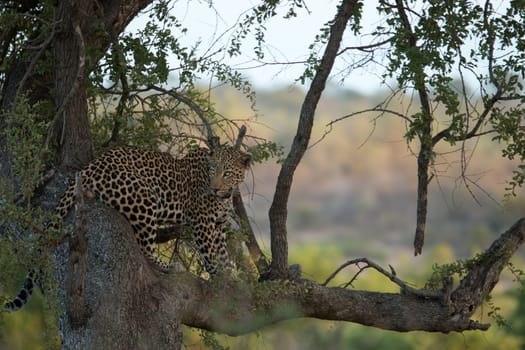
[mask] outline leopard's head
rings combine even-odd
[[[210,188],[210,192],[216,196],[222,198],[229,198],[236,186],[244,180],[246,172],[252,161],[252,156],[232,147],[223,146],[216,149],[211,152],[209,162]]]

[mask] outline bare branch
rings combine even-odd
[[[247,240],[245,243],[251,258],[257,269],[260,276],[265,276],[269,269],[269,264],[266,257],[261,250],[257,241],[253,230],[250,224],[249,218],[244,205],[240,192],[237,187],[232,199],[235,212],[239,219],[242,231],[246,234]],[[240,148],[241,145],[246,134],[247,129],[244,124],[240,129],[235,144],[235,148]]]
[[[431,161],[433,149],[431,124],[433,120],[430,105],[430,99],[425,84],[425,73],[422,67],[418,67],[414,80],[415,89],[418,93],[422,111],[421,116],[421,124],[417,131],[417,133],[420,143],[420,149],[417,156],[418,176],[417,203],[417,211],[416,226],[414,244],[414,253],[416,256],[421,254],[424,243],[428,201],[428,185],[430,181],[428,172]],[[406,12],[407,8],[403,4],[403,0],[396,0],[395,5],[406,34],[408,42],[407,44],[409,48],[418,50],[416,36],[413,31],[411,24]]]
[[[240,129],[235,143],[234,146],[237,149],[239,149],[242,144],[244,138],[246,134],[247,129],[245,125],[242,125]]]
[[[206,119],[205,113],[200,107],[189,98],[179,93],[173,89],[168,90],[155,85],[151,85],[146,88],[149,90],[155,90],[166,94],[180,101],[188,106],[192,110],[196,113],[205,127],[207,134],[207,143],[210,148],[212,148],[212,140],[216,137],[207,118]]]
[[[52,24],[52,28],[51,32],[44,42],[40,45],[39,50],[36,55],[34,55],[24,75],[20,81],[17,89],[15,97],[15,101],[21,94],[25,87],[26,82],[30,76],[34,73],[34,68],[36,64],[40,59],[44,53],[48,48],[54,38],[55,34],[55,30],[56,26],[59,22],[57,22]]]
[[[125,68],[122,64],[122,60],[124,59],[121,49],[117,41],[113,45],[112,52],[113,50],[114,64],[115,68],[118,74],[122,89],[122,93],[118,104],[116,108],[116,115],[114,119],[114,125],[111,134],[110,138],[102,144],[103,148],[108,146],[109,144],[117,142],[119,138],[121,124],[120,120],[124,115],[125,110],[128,103],[130,99],[130,90],[126,73]]]
[[[374,51],[370,49],[375,49],[388,43],[393,39],[389,38],[382,41],[375,43],[367,45],[346,47],[337,54],[340,55],[347,51],[352,50],[357,50],[367,52],[372,52]]]
[[[285,278],[288,273],[288,249],[286,224],[287,216],[287,204],[294,172],[307,148],[311,134],[315,111],[338,52],[347,23],[351,17],[357,1],[351,0],[342,0],[338,8],[338,12],[330,29],[330,35],[324,53],[301,108],[297,130],[289,153],[285,160],[278,177],[275,194],[269,211],[271,234],[271,247],[272,255],[271,278]]]
[[[443,299],[443,291],[416,289],[408,285],[408,284],[397,277],[392,266],[389,266],[392,272],[389,272],[376,263],[366,258],[358,258],[347,261],[343,264],[327,278],[325,282],[320,285],[326,286],[337,274],[350,265],[356,265],[359,269],[357,273],[353,276],[351,280],[344,285],[344,289],[353,283],[361,272],[368,268],[372,268],[389,278],[389,279],[400,287],[402,291],[412,294],[419,297],[439,299]],[[359,264],[366,264],[363,268]]]
[[[269,265],[268,261],[266,257],[262,251],[255,237],[255,235],[250,223],[248,215],[241,196],[238,191],[234,191],[234,195],[232,199],[236,215],[239,217],[240,221],[241,229],[246,235],[247,239],[245,243],[251,258],[256,267],[258,271],[260,276],[264,278],[269,270]]]

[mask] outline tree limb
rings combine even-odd
[[[297,282],[271,281],[258,284],[252,289],[231,281],[226,282],[218,288],[185,274],[185,283],[178,283],[176,288],[190,288],[193,295],[197,296],[198,304],[193,305],[183,317],[183,323],[188,325],[234,335],[246,333],[260,328],[261,326],[296,317],[311,317],[329,320],[348,321],[385,329],[404,332],[418,330],[433,332],[461,332],[467,330],[487,330],[491,325],[480,323],[470,318],[481,305],[497,282],[502,269],[508,263],[510,258],[525,240],[525,219],[521,219],[498,238],[482,255],[478,262],[464,278],[452,293],[450,298],[436,298],[437,291],[429,297],[423,293],[386,293],[351,290],[342,288],[322,286],[312,281],[304,280]],[[217,310],[217,314],[210,316],[207,310]],[[218,309],[219,305],[228,305],[228,310]],[[180,279],[179,275],[172,278]]]
[[[480,323],[470,318],[486,299],[487,295],[497,282],[502,269],[525,240],[525,219],[521,219],[502,235],[486,250],[448,298],[431,297],[403,290],[399,293],[383,293],[324,286],[309,280],[274,280],[259,282],[247,282],[227,276],[220,276],[209,282],[187,272],[173,272],[165,275],[157,272],[140,251],[128,223],[112,209],[98,202],[86,201],[88,257],[89,267],[86,272],[85,295],[86,308],[93,311],[81,332],[92,332],[101,337],[91,337],[101,346],[108,346],[108,341],[118,340],[122,342],[117,348],[132,348],[137,346],[136,342],[155,335],[155,344],[164,342],[172,344],[179,335],[174,325],[164,329],[157,324],[182,324],[232,335],[244,334],[283,320],[303,317],[352,322],[374,327],[402,332],[418,330],[432,332],[461,332],[467,330],[487,330],[490,325]],[[103,337],[107,332],[116,332],[113,336]],[[124,321],[129,327],[118,327]],[[78,332],[66,328],[65,332]]]
[[[418,93],[422,111],[420,119],[420,126],[417,131],[417,133],[420,143],[420,148],[417,159],[418,186],[417,193],[417,212],[415,236],[414,241],[414,255],[421,255],[424,242],[428,201],[428,185],[430,181],[428,171],[431,162],[433,150],[431,124],[433,120],[430,105],[430,99],[425,84],[425,79],[426,75],[423,66],[415,61],[413,70],[415,74],[414,81],[415,88]],[[417,43],[417,37],[412,29],[411,24],[406,12],[407,8],[403,5],[403,0],[396,0],[396,8],[398,12],[403,29],[406,35],[408,48],[415,50],[419,50]]]
[[[232,198],[234,210],[239,219],[239,223],[243,232],[246,234],[246,246],[250,255],[250,256],[258,271],[260,276],[264,276],[268,273],[269,267],[268,261],[259,246],[252,228],[249,222],[249,218],[244,205],[242,197],[237,187]],[[234,147],[240,149],[247,130],[246,125],[241,125]]]
[[[269,213],[271,236],[271,244],[272,260],[270,278],[286,278],[288,273],[288,249],[286,224],[287,216],[287,205],[294,173],[306,150],[309,142],[316,108],[338,53],[342,37],[357,1],[353,0],[343,0],[338,7],[338,11],[330,30],[330,34],[326,48],[310,87],[305,97],[300,113],[297,130],[289,153],[282,166],[277,180],[276,189]]]

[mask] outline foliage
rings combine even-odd
[[[470,138],[491,134],[493,140],[504,144],[503,157],[525,159],[525,138],[521,117],[525,100],[523,82],[523,66],[525,56],[520,48],[525,46],[525,13],[517,1],[512,1],[503,9],[487,2],[482,5],[472,1],[460,0],[444,3],[429,1],[419,2],[411,1],[397,1],[395,7],[387,2],[379,1],[378,12],[386,18],[385,24],[377,27],[374,34],[390,43],[385,57],[386,71],[382,78],[394,78],[401,91],[414,91],[418,93],[421,110],[406,116],[407,126],[406,138],[409,142],[417,135],[422,142],[430,142],[431,150],[441,139],[453,146]],[[515,189],[523,184],[523,167],[519,165],[509,183],[509,190],[514,194]],[[433,112],[441,108],[446,112],[447,119],[438,119]],[[433,133],[430,128],[431,123],[435,126],[446,126]],[[471,87],[474,82],[479,88],[476,92]],[[478,107],[478,99],[482,100],[482,107]]]
[[[40,267],[45,272],[44,283],[48,292],[55,290],[51,261],[49,255],[40,253],[46,241],[55,239],[56,232],[51,232],[42,240],[40,235],[49,215],[40,208],[34,207],[32,201],[36,189],[42,181],[42,173],[49,154],[42,146],[48,123],[41,116],[47,107],[40,104],[30,105],[25,97],[21,96],[11,110],[3,111],[2,118],[10,127],[0,135],[5,139],[5,148],[1,151],[11,155],[11,171],[16,182],[9,181],[7,177],[0,178],[0,226],[3,230],[0,240],[0,260],[1,282],[11,286],[20,286],[19,277],[24,276],[28,268]],[[28,306],[29,315],[13,316],[5,316],[7,322],[10,326],[5,328],[5,332],[13,333],[12,327],[26,325],[47,330],[39,335],[35,333],[24,341],[33,342],[34,346],[46,344],[51,348],[57,346],[57,301],[52,292],[47,297],[47,303],[37,302],[38,308]],[[8,347],[13,346],[10,340],[1,339],[0,343]],[[11,298],[4,295],[7,291],[2,289],[2,303]],[[11,296],[16,294],[16,290],[9,290]],[[23,341],[18,338],[14,343]],[[35,312],[41,317],[34,317]]]
[[[517,267],[513,263],[509,263],[507,267],[514,277],[514,282],[516,282],[520,284],[520,292],[525,295],[525,271]]]
[[[520,348],[521,350],[525,349],[525,320],[523,317],[525,310],[525,274],[523,270],[519,269],[513,264],[509,264],[509,269],[514,276],[516,281],[520,283],[520,289],[516,291],[510,293],[516,298],[517,304],[514,308],[513,313],[507,318],[509,326],[505,328],[505,331],[512,336],[520,337],[522,342]]]
[[[16,258],[9,262],[23,262],[26,267],[35,262],[36,254],[35,247],[45,222],[50,218],[41,208],[34,207],[32,201],[35,191],[42,181],[42,175],[49,153],[42,146],[46,128],[48,123],[41,120],[39,113],[42,109],[37,105],[30,106],[26,98],[22,96],[13,108],[3,113],[2,117],[10,127],[3,132],[2,136],[6,142],[4,152],[11,155],[11,173],[13,182],[7,176],[0,178],[0,227],[4,228],[4,233],[1,237],[2,243],[19,252]],[[32,232],[29,236],[26,232]]]
[[[462,260],[460,259],[452,263],[444,264],[439,264],[435,263],[432,267],[433,272],[431,276],[425,285],[425,288],[428,289],[438,290],[443,288],[443,284],[447,279],[452,277],[456,277],[460,279],[466,275],[470,271],[474,265],[478,264],[484,257],[482,254],[478,254],[470,259]]]
[[[219,340],[214,336],[214,333],[208,331],[202,330],[200,332],[200,336],[204,345],[213,350],[229,350],[230,348],[221,344]]]
[[[34,50],[25,50],[25,45],[28,41],[34,48],[38,48],[50,34],[54,31],[55,25],[53,22],[54,10],[54,1],[48,0],[39,1],[39,6],[33,6],[27,3],[14,0],[7,0],[2,2],[2,6],[0,9],[0,21],[2,25],[0,29],[0,88],[5,84],[7,75],[13,64],[19,60],[26,62],[30,62],[34,54]],[[49,67],[45,56],[38,54],[40,59],[31,63],[36,71],[41,73]]]
[[[209,91],[199,89],[196,84],[207,78],[214,79],[238,89],[253,104],[255,100],[255,94],[249,82],[239,73],[223,62],[218,54],[222,49],[213,52],[202,55],[199,41],[191,46],[184,46],[182,39],[188,32],[171,12],[170,1],[156,1],[148,11],[148,20],[143,27],[133,32],[123,33],[90,74],[90,118],[95,135],[95,144],[102,149],[112,144],[132,144],[156,147],[187,142],[192,139],[202,142],[208,140],[210,128],[217,134],[233,141],[238,125],[219,114],[210,102]]]
[[[284,155],[283,146],[269,140],[257,144],[257,145],[248,148],[248,152],[252,155],[255,162],[262,163],[272,158],[277,158],[278,163],[282,162],[283,156]]]
[[[253,29],[256,42],[253,51],[258,59],[263,59],[265,54],[264,51],[266,24],[270,19],[278,15],[280,6],[284,7],[286,11],[282,17],[286,19],[298,16],[298,9],[302,9],[304,6],[303,0],[285,0],[286,5],[282,5],[280,1],[276,0],[263,0],[243,17],[241,21],[238,25],[235,34],[233,35],[229,45],[228,52],[230,56],[240,55],[242,51],[241,46]]]
[[[22,96],[12,109],[4,111],[1,116],[9,127],[2,132],[0,136],[4,138],[6,143],[6,147],[3,151],[12,155],[11,170],[18,182],[12,186],[1,186],[5,193],[2,193],[2,197],[7,196],[9,191],[12,194],[19,192],[28,202],[32,199],[33,192],[36,186],[40,181],[41,173],[46,162],[46,158],[47,152],[41,148],[47,128],[47,122],[43,121],[41,117],[38,113],[41,109],[39,105],[30,106],[26,98]]]
[[[489,258],[483,254],[477,254],[472,258],[464,260],[459,259],[454,262],[447,264],[435,264],[431,267],[433,271],[431,276],[425,285],[425,289],[432,289],[437,290],[443,288],[446,280],[455,277],[458,281],[467,274],[475,264],[479,264],[481,260]],[[491,318],[499,327],[510,327],[510,323],[501,315],[501,307],[493,300],[493,296],[489,295],[486,301],[486,305],[488,308],[487,316]],[[525,277],[525,272],[511,263],[508,263],[507,268],[515,278],[514,281],[520,285],[520,293],[524,294]]]
[[[304,85],[307,81],[311,81],[313,78],[320,65],[319,53],[326,44],[329,38],[332,21],[329,21],[321,27],[318,34],[314,37],[314,41],[309,46],[309,54],[305,61],[305,68],[303,72],[296,80]],[[351,30],[354,35],[360,35],[361,27],[361,20],[363,13],[363,2],[358,1],[353,8],[350,24],[349,25]]]

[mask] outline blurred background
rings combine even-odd
[[[437,158],[435,171],[439,174],[430,186],[428,228],[422,256],[414,257],[412,245],[414,234],[416,206],[416,160],[409,144],[402,138],[406,128],[401,119],[370,114],[344,120],[334,125],[332,131],[327,134],[327,123],[346,114],[373,105],[384,98],[383,92],[367,95],[333,86],[328,89],[319,106],[311,146],[296,172],[289,204],[289,236],[290,264],[301,263],[304,277],[323,282],[336,268],[349,259],[367,257],[384,267],[392,264],[398,276],[416,287],[422,287],[431,275],[433,264],[445,264],[468,258],[481,251],[522,216],[525,208],[523,190],[515,197],[505,198],[505,189],[516,164],[502,158],[497,144],[487,140],[465,145],[466,151],[476,151],[467,168],[468,182],[461,178],[461,151],[446,150]],[[349,323],[305,319],[283,322],[250,335],[239,337],[216,336],[221,345],[234,349],[525,349],[525,297],[510,271],[504,271],[493,293],[494,297],[477,315],[480,321],[493,323],[489,331],[459,334],[399,333],[380,330]],[[248,133],[275,140],[287,149],[293,137],[304,92],[297,87],[283,87],[270,90],[260,89],[257,94],[257,117],[241,94],[229,88],[214,89],[213,97],[219,111],[233,119],[247,119]],[[1,349],[29,349],[54,348],[57,344],[44,342],[46,332],[56,333],[40,294],[36,293],[24,311],[5,316],[1,329],[10,336],[2,338]],[[254,165],[241,189],[258,241],[269,256],[269,240],[268,213],[279,168],[274,158],[267,163]],[[350,288],[396,292],[396,286],[377,273],[367,269]],[[199,331],[186,329],[186,349],[207,349],[204,340],[207,336]],[[356,270],[350,267],[331,283],[334,287],[350,280]],[[525,252],[522,248],[511,261],[518,268],[525,269]],[[488,315],[495,307],[501,308],[498,312],[507,324],[500,326]]]

